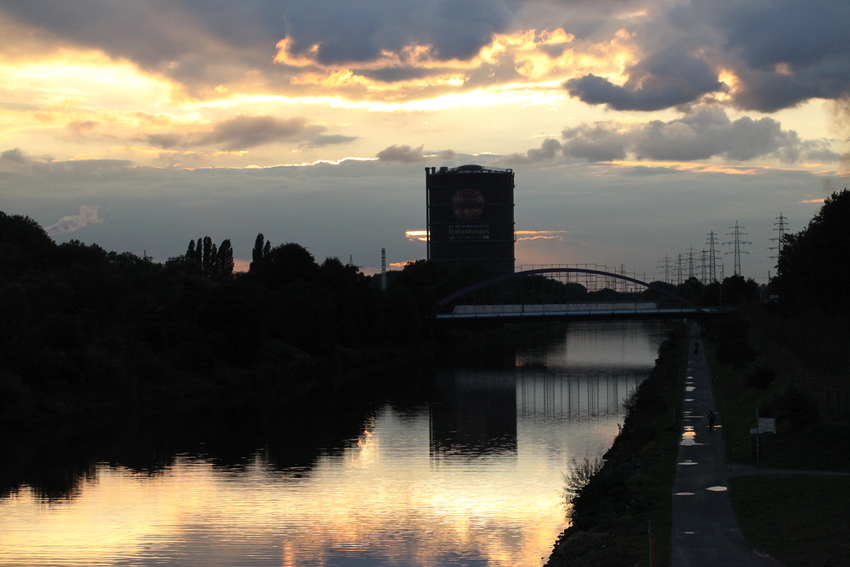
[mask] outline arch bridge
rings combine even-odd
[[[703,318],[720,315],[729,311],[714,307],[701,307],[659,286],[622,274],[596,269],[572,267],[551,267],[525,270],[492,278],[469,286],[446,296],[437,302],[436,320],[452,321],[575,319],[646,319],[694,317]],[[587,278],[599,276],[607,282],[617,281],[626,283],[633,289],[646,289],[654,291],[660,299],[637,298],[638,293],[632,292],[608,300],[590,301],[576,297],[578,290],[575,282],[562,283],[551,277],[556,274],[581,274]]]

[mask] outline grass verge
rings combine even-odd
[[[835,567],[847,565],[850,548],[850,477],[798,475],[766,475],[732,478],[730,495],[743,536],[759,549],[771,555],[788,567]]]
[[[737,322],[731,321],[711,327],[705,342],[717,349],[708,351],[718,408],[721,417],[727,459],[741,464],[766,468],[796,470],[850,472],[850,423],[818,415],[817,406],[807,402],[806,384],[792,371],[770,354],[782,349],[780,344],[765,344],[765,334],[758,331],[759,319],[758,314]],[[846,564],[850,543],[850,476],[786,475],[760,475],[732,479],[730,495],[739,525],[746,539],[758,549],[771,555],[790,567]],[[762,434],[761,453],[756,461],[750,430],[756,426],[756,407],[760,417],[776,417],[777,434]],[[722,343],[732,334],[738,334],[742,326],[748,329],[735,340],[750,349],[748,354],[721,361]],[[759,380],[764,375],[774,376],[769,380]],[[730,330],[731,326],[738,326],[738,331]]]

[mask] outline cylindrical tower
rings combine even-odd
[[[427,258],[451,265],[479,264],[495,275],[509,274],[514,272],[514,172],[510,169],[485,168],[478,165],[466,165],[455,168],[426,168],[427,217],[428,235]]]

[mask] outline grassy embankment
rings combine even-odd
[[[657,565],[670,565],[670,534],[672,522],[672,488],[675,477],[682,414],[681,410],[683,386],[687,360],[687,329],[683,326],[660,347],[656,364],[649,378],[643,382],[627,404],[628,413],[622,431],[604,457],[604,466],[589,481],[574,500],[571,514],[572,526],[562,534],[547,564],[552,567],[647,565],[649,561],[648,527],[651,520],[657,554]]]
[[[756,465],[749,432],[755,425],[756,407],[761,417],[777,417],[777,435],[765,434],[758,464],[763,468],[850,472],[850,424],[845,417],[841,419],[824,414],[813,400],[811,382],[800,378],[804,368],[797,359],[790,364],[788,353],[768,336],[766,325],[776,325],[765,313],[747,316],[742,343],[751,349],[730,361],[722,352],[723,337],[740,331],[729,330],[731,322],[709,329],[708,343],[719,348],[709,356],[728,459],[746,465]],[[730,494],[739,524],[746,539],[757,548],[773,556],[789,567],[845,565],[850,549],[850,476],[763,475],[732,478]]]

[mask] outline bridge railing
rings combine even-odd
[[[468,286],[444,297],[437,302],[437,316],[457,315],[461,317],[477,315],[520,314],[589,311],[639,311],[662,308],[667,311],[682,309],[691,312],[703,312],[702,308],[662,287],[636,279],[630,276],[587,268],[558,267],[554,268],[538,268],[500,276]],[[577,283],[558,279],[563,275],[602,278],[622,281],[629,285],[628,291],[619,293],[616,289],[601,290],[591,295],[586,287]],[[610,304],[624,303],[630,305],[621,309],[610,308]]]
[[[534,314],[582,312],[605,311],[649,311],[658,309],[658,303],[650,301],[636,301],[632,302],[604,302],[531,304],[495,305],[455,305],[452,311],[452,315],[485,315],[526,313]]]

